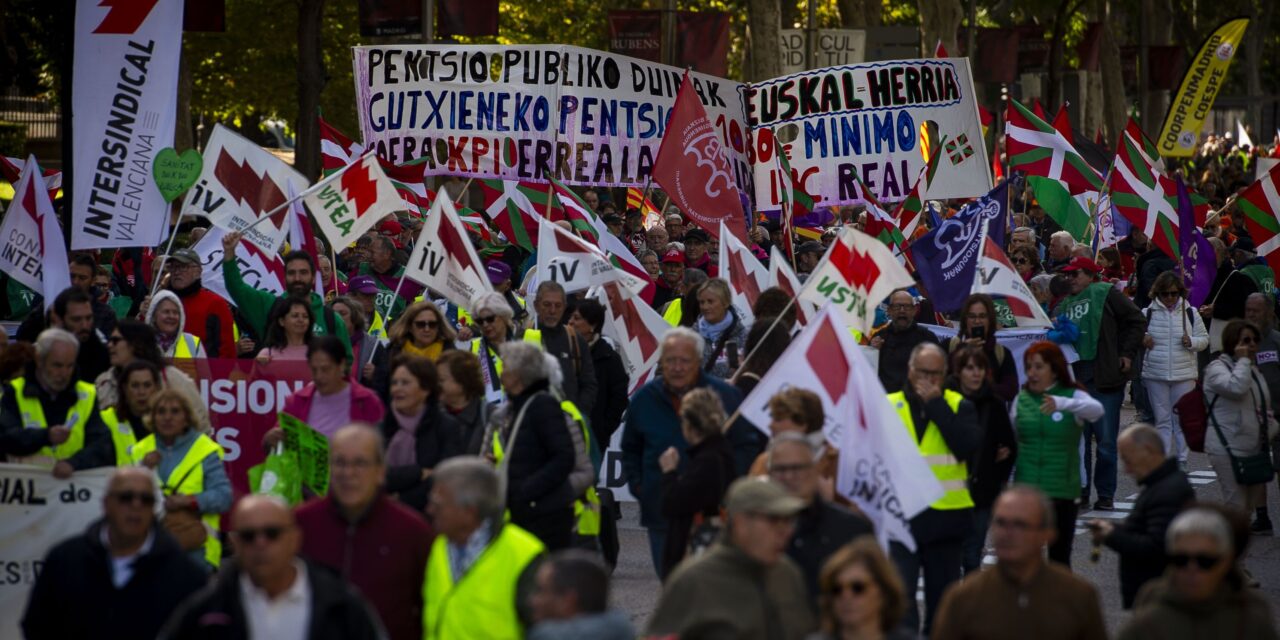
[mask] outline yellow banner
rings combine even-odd
[[[1226,77],[1228,67],[1241,42],[1249,21],[1246,17],[1229,21],[1218,28],[1201,47],[1184,77],[1176,94],[1174,94],[1157,142],[1160,155],[1168,157],[1184,157],[1193,155],[1203,125]]]

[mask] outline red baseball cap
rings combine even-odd
[[[397,235],[403,232],[403,227],[397,220],[384,220],[379,226],[379,231],[384,235]]]
[[[685,261],[684,253],[677,249],[674,248],[667,251],[663,256],[661,263],[678,263],[683,264]]]
[[[1076,256],[1071,259],[1068,264],[1061,269],[1061,272],[1071,272],[1083,270],[1096,274],[1103,271],[1102,267],[1091,259],[1081,256]]]

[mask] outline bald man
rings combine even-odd
[[[156,526],[155,506],[158,495],[152,472],[140,467],[125,467],[114,472],[102,497],[104,516],[82,532],[58,544],[48,553],[31,593],[21,624],[26,638],[36,640],[46,638],[153,638],[170,614],[184,599],[204,586],[208,574],[187,555],[164,529]]]
[[[1095,519],[1088,524],[1095,543],[1102,543],[1120,554],[1120,587],[1124,608],[1131,608],[1139,589],[1148,581],[1161,575],[1166,568],[1165,533],[1174,517],[1196,498],[1185,473],[1181,471],[1176,458],[1167,457],[1160,433],[1149,424],[1138,423],[1125,430],[1118,439],[1118,452],[1126,473],[1137,482],[1141,490],[1128,517],[1117,525],[1107,520]]]
[[[274,496],[250,495],[240,499],[232,514],[236,561],[232,564],[225,564],[215,583],[184,603],[165,626],[159,638],[240,637],[255,640],[280,640],[377,639],[385,636],[377,617],[356,592],[337,576],[321,566],[309,563],[297,557],[301,544],[301,535],[289,506]]]
[[[361,423],[340,428],[332,437],[330,447],[331,490],[326,498],[311,501],[297,509],[296,517],[303,536],[301,556],[338,572],[373,605],[392,640],[422,639],[422,589],[427,561],[434,532],[423,515],[386,496],[382,491],[386,470],[383,440],[379,431]]]

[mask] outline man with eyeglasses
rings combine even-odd
[[[881,384],[887,392],[901,391],[905,382],[910,354],[918,345],[926,343],[938,345],[939,341],[933,333],[916,322],[918,308],[915,297],[908,289],[899,289],[892,292],[888,299],[888,310],[889,322],[874,333],[870,341],[870,346],[879,350],[878,365],[878,374]]]
[[[236,560],[234,564],[225,563],[214,582],[182,604],[157,637],[165,640],[190,638],[231,637],[253,640],[301,640],[340,639],[371,640],[386,637],[376,615],[354,589],[326,568],[303,560],[297,556],[301,543],[301,536],[289,506],[274,496],[255,494],[242,497],[232,515]]]
[[[814,629],[814,618],[802,573],[786,554],[788,541],[795,529],[795,517],[804,507],[803,500],[790,495],[780,484],[763,478],[748,478],[736,480],[725,497],[727,523],[721,539],[702,555],[682,562],[668,579],[648,627],[647,635],[675,637],[801,639]]]
[[[817,604],[819,597],[818,577],[823,565],[834,552],[857,537],[874,533],[871,523],[863,516],[822,498],[818,491],[820,479],[815,458],[818,453],[811,441],[800,433],[790,432],[776,435],[770,443],[767,453],[767,466],[769,478],[784,487],[790,495],[801,500],[805,506],[797,515],[796,529],[787,547],[787,554],[800,568],[804,576],[810,602]]]
[[[46,556],[28,600],[21,624],[25,637],[33,640],[75,638],[154,638],[169,615],[185,598],[203,588],[208,576],[202,567],[198,566],[157,521],[155,510],[158,493],[152,472],[140,467],[128,467],[117,470],[108,482],[106,493],[102,496],[103,516],[82,532],[56,545]]]
[[[302,537],[302,557],[335,571],[357,588],[374,607],[392,640],[420,640],[422,636],[422,587],[429,550],[434,533],[422,515],[386,496],[382,489],[386,472],[385,449],[381,433],[366,425],[354,424],[339,429],[330,440],[330,490],[326,497],[306,503],[295,511]]]
[[[168,283],[166,288],[177,295],[185,311],[185,324],[182,331],[198,337],[208,357],[235,358],[234,323],[229,305],[217,294],[202,286],[202,267],[199,256],[193,249],[176,249],[167,260]]]
[[[924,577],[925,611],[923,633],[929,634],[944,589],[961,578],[964,539],[972,526],[974,503],[967,484],[969,474],[966,462],[981,443],[981,433],[973,404],[959,393],[943,387],[947,371],[946,354],[938,344],[922,343],[912,350],[908,363],[907,382],[903,390],[888,395],[888,402],[893,406],[921,456],[928,465],[944,491],[943,495],[910,520],[910,529],[916,545],[914,552],[898,541],[890,543],[890,555],[902,578],[908,598],[905,625],[912,634],[920,628],[918,607],[914,606],[919,575]]]
[[[995,503],[991,531],[997,563],[955,585],[945,595],[936,620],[931,640],[961,640],[973,638],[988,640],[1091,640],[1107,637],[1097,591],[1090,583],[1059,564],[1046,561],[1044,551],[1056,534],[1055,512],[1047,497],[1035,487],[1016,485],[1004,491]]]
[[[1080,359],[1072,365],[1075,381],[1086,386],[1088,393],[1103,404],[1106,412],[1103,419],[1086,424],[1084,464],[1089,483],[1082,491],[1082,499],[1087,506],[1092,490],[1096,490],[1097,500],[1092,507],[1096,510],[1112,510],[1118,469],[1116,443],[1119,430],[1120,412],[1125,386],[1134,375],[1134,359],[1138,354],[1147,323],[1142,311],[1113,285],[1096,280],[1102,268],[1089,258],[1075,257],[1061,271],[1069,278],[1070,294],[1060,301],[1052,316],[1066,315],[1079,329],[1079,335],[1073,343]],[[1096,460],[1091,460],[1096,441]]]

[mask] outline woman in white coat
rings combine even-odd
[[[1223,352],[1205,367],[1203,388],[1206,400],[1211,406],[1211,420],[1205,440],[1205,451],[1216,474],[1223,502],[1250,514],[1266,503],[1265,487],[1269,480],[1244,484],[1234,475],[1232,459],[1257,455],[1263,451],[1264,440],[1275,437],[1275,422],[1269,414],[1270,397],[1268,388],[1255,363],[1261,333],[1256,326],[1244,320],[1237,319],[1228,322],[1223,332]]]
[[[1157,277],[1150,291],[1151,303],[1143,312],[1148,322],[1144,339],[1145,355],[1142,371],[1142,382],[1147,392],[1154,415],[1156,428],[1162,436],[1169,457],[1177,457],[1181,466],[1185,469],[1188,451],[1183,433],[1173,409],[1174,404],[1185,394],[1193,390],[1198,377],[1197,352],[1204,350],[1210,344],[1207,332],[1199,313],[1186,301],[1187,289],[1176,271],[1166,271]]]

